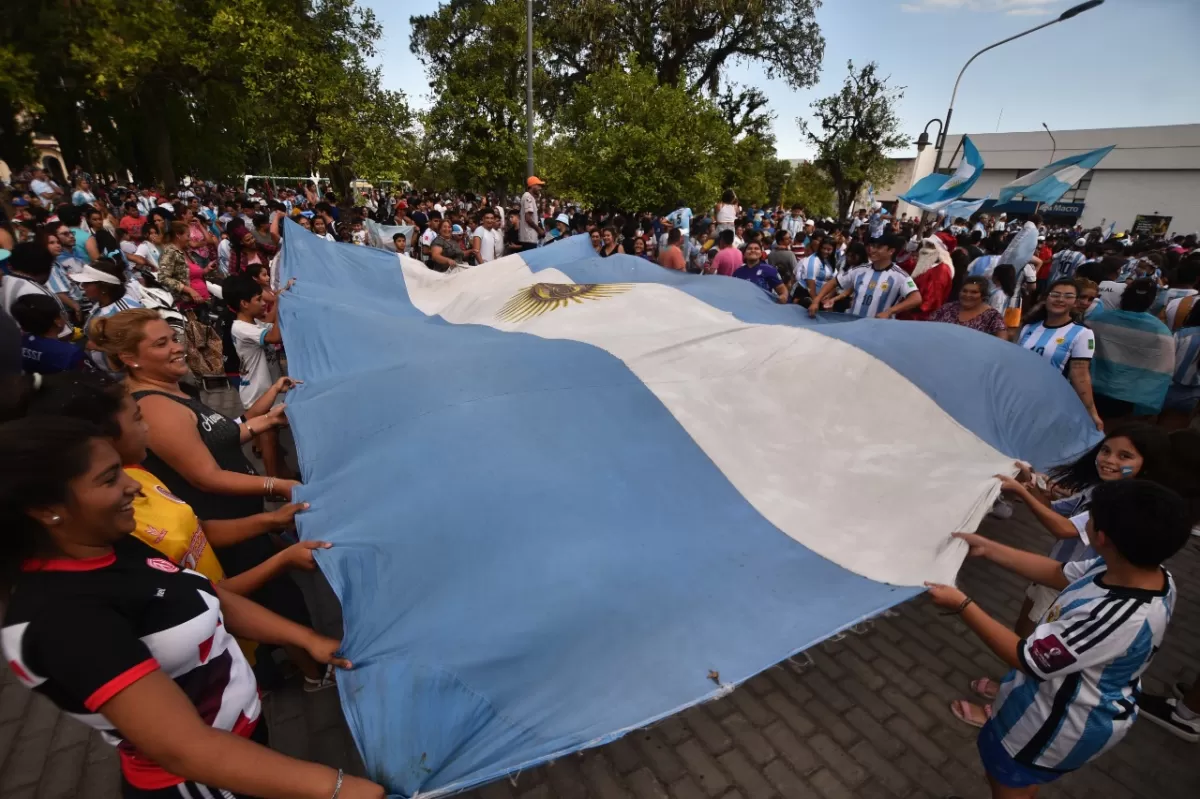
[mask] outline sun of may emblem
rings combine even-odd
[[[626,283],[600,284],[565,284],[535,283],[517,293],[496,313],[499,320],[510,322],[521,322],[573,303],[606,298],[628,291],[633,285]]]

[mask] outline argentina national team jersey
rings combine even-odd
[[[1021,347],[1033,351],[1047,360],[1051,366],[1064,373],[1071,360],[1076,359],[1090,360],[1094,357],[1095,344],[1093,332],[1085,327],[1072,322],[1056,327],[1047,327],[1043,321],[1025,327],[1019,335],[1018,343]]]
[[[917,290],[916,284],[907,273],[892,264],[887,270],[877,271],[870,265],[859,266],[838,275],[836,279],[842,289],[852,288],[854,293],[853,304],[849,313],[860,318],[872,318],[882,311],[891,307],[901,300]]]
[[[1051,281],[1063,278],[1073,277],[1079,266],[1086,260],[1086,256],[1080,252],[1072,250],[1063,250],[1052,257],[1052,268],[1050,276]]]
[[[1172,382],[1177,385],[1189,387],[1200,387],[1200,374],[1198,370],[1200,355],[1200,327],[1187,327],[1175,333],[1175,370],[1172,377]]]
[[[815,284],[815,292],[819,292],[825,283],[833,278],[834,270],[830,265],[821,260],[819,256],[814,254],[809,256],[802,261],[798,277],[801,281],[813,280]]]
[[[1033,633],[1018,645],[1019,667],[1005,676],[993,706],[992,723],[1006,751],[1020,764],[1063,772],[1077,769],[1118,743],[1138,716],[1135,701],[1142,675],[1162,642],[1175,602],[1175,582],[1164,568],[1164,587],[1159,592],[1106,585],[1107,566],[1102,558],[1087,561],[1066,563],[1062,570],[1070,582],[1045,613]]]

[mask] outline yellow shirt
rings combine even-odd
[[[142,468],[134,466],[124,468],[127,474],[136,480],[143,488],[133,504],[136,528],[133,535],[163,554],[179,566],[196,571],[207,577],[215,584],[226,578],[224,572],[203,531],[199,520],[191,506],[171,493],[157,477]]]
[[[163,554],[177,565],[199,572],[216,584],[225,579],[225,574],[203,531],[199,520],[190,505],[171,493],[163,483],[151,473],[137,466],[125,467],[125,472],[141,485],[141,494],[134,500],[133,507],[136,527],[133,535]],[[256,643],[239,638],[238,643],[251,665],[255,664]]]

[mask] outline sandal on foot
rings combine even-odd
[[[304,677],[304,685],[303,690],[310,693],[324,690],[336,686],[333,666],[327,666],[327,669],[321,678]]]
[[[996,697],[1000,688],[1000,684],[988,678],[985,677],[972,681],[969,685],[970,690],[978,696],[988,700],[994,700]]]
[[[951,713],[959,720],[973,727],[980,728],[991,718],[992,706],[987,704],[981,707],[966,700],[956,700],[950,704]],[[982,715],[983,719],[978,718]]]

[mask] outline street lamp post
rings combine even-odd
[[[527,128],[527,177],[532,177],[534,173],[534,132],[533,87],[533,0],[527,0],[527,22],[526,55],[527,72],[526,76]]]
[[[934,174],[939,171],[946,137],[948,133],[957,93],[961,79],[966,70],[977,57],[988,51],[1007,43],[1058,23],[1066,21],[1080,14],[1103,4],[1104,0],[1089,0],[1065,11],[1056,18],[992,44],[980,50],[970,57],[959,73],[953,89],[949,108],[944,118],[944,124],[937,143],[937,152],[933,169]]]
[[[1052,153],[1050,161],[1047,163],[1053,163],[1056,153],[1056,140],[1053,134],[1048,127],[1044,121],[1041,126],[1046,130],[1052,141]]]

